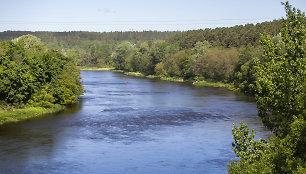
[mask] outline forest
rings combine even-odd
[[[250,24],[231,27],[188,31],[184,32],[159,32],[155,31],[98,33],[99,32],[42,32],[8,31],[0,33],[1,42],[0,47],[0,105],[4,107],[11,104],[17,107],[22,107],[26,105],[34,105],[46,107],[56,103],[65,105],[75,103],[78,95],[83,93],[78,67],[110,67],[127,72],[136,72],[146,76],[150,75],[155,77],[178,78],[195,83],[208,82],[221,82],[230,86],[236,90],[255,97],[259,115],[265,125],[274,133],[268,142],[262,139],[258,141],[254,140],[255,132],[251,130],[243,122],[239,127],[234,124],[233,133],[233,151],[240,160],[230,162],[228,169],[229,173],[306,173],[306,125],[305,94],[306,86],[305,77],[306,73],[305,42],[306,22],[305,13],[285,2],[286,19],[278,20],[256,24]]]

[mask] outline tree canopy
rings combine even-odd
[[[41,44],[40,39],[32,35],[24,35],[12,41],[1,42],[0,47],[0,104],[12,104],[18,106],[26,105],[27,104],[38,105],[47,107],[47,106],[55,103],[62,104],[71,104],[77,102],[77,96],[83,93],[83,90],[80,79],[80,74],[73,63],[59,52],[47,49]]]
[[[306,173],[306,114],[305,101],[306,97],[305,78],[306,73],[305,68],[306,59],[305,50],[306,43],[305,37],[306,31],[306,21],[305,14],[298,9],[292,8],[288,2],[284,3],[287,18],[283,20],[283,26],[281,30],[281,38],[275,42],[269,35],[262,35],[261,42],[263,49],[263,54],[261,59],[258,58],[254,59],[255,74],[256,78],[255,84],[256,98],[257,106],[259,110],[259,115],[263,120],[265,125],[275,133],[268,143],[262,140],[254,141],[254,132],[249,130],[245,124],[241,122],[241,127],[234,126],[233,133],[234,142],[233,149],[236,155],[241,160],[230,163],[229,170],[230,173]]]

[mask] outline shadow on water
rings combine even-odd
[[[22,127],[32,126],[36,126],[44,124],[43,126],[45,126],[45,124],[51,121],[60,121],[64,118],[66,117],[70,117],[74,115],[79,111],[82,109],[83,103],[82,105],[83,100],[81,97],[78,102],[78,103],[72,105],[66,106],[67,107],[63,110],[56,113],[47,114],[43,114],[45,115],[39,117],[35,117],[30,119],[18,122],[12,123],[8,123],[1,126],[0,127],[0,136],[3,136],[10,133],[10,132],[14,132],[15,129]]]
[[[53,128],[61,125],[66,119],[71,119],[78,111],[82,109],[82,99],[80,99],[78,103],[70,106],[67,106],[64,110],[57,113],[50,114],[46,114],[42,117],[38,117],[27,120],[14,123],[8,123],[1,126],[0,127],[0,168],[5,166],[6,162],[10,163],[13,161],[17,161],[22,163],[27,162],[28,156],[30,159],[33,154],[36,156],[42,156],[47,157],[51,155],[54,148],[53,145],[58,141],[53,139],[60,131]],[[35,151],[36,148],[44,150]],[[12,159],[9,158],[12,157]]]

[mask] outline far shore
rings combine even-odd
[[[128,72],[121,70],[115,70],[115,68],[108,68],[90,67],[79,67],[80,70],[85,71],[112,71],[124,73],[126,75],[132,76],[143,77],[153,79],[158,79],[167,81],[180,82],[186,82],[180,77],[170,77],[154,75],[147,75],[147,76],[142,73],[138,72]],[[217,82],[215,82],[207,80],[200,80],[198,81],[191,81],[194,86],[201,86],[222,88],[226,88],[233,91],[238,91],[238,89],[235,89],[233,85],[229,83]]]
[[[113,68],[105,68],[91,67],[80,67],[78,68],[82,71],[110,71],[115,69]]]

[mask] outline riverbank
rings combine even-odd
[[[6,123],[22,121],[22,120],[26,120],[32,118],[43,116],[45,114],[55,113],[65,109],[65,106],[56,104],[57,105],[53,105],[49,108],[39,107],[33,107],[33,106],[20,109],[1,110],[0,111],[0,125],[2,125]]]
[[[169,77],[165,76],[151,75],[147,75],[147,76],[139,72],[125,72],[121,70],[113,70],[113,71],[125,73],[123,74],[133,76],[140,77],[144,77],[152,79],[158,79],[167,81],[178,82],[185,82],[183,78],[179,77]],[[188,81],[186,82],[191,82],[194,86],[202,86],[211,87],[226,88],[230,90],[237,91],[232,84],[220,82],[216,82],[207,80],[196,80],[192,81]]]
[[[147,75],[147,76],[142,73],[138,72],[129,72],[119,71],[115,70],[118,72],[121,72],[125,74],[125,75],[134,76],[141,77],[145,77],[151,79],[158,79],[167,81],[180,82],[184,82],[183,78],[177,77],[168,77],[164,76],[152,75]]]
[[[82,66],[78,66],[78,68],[82,71],[110,71],[115,69],[111,67],[100,68],[98,67],[90,67]]]
[[[116,70],[113,68],[106,68],[88,67],[80,67],[80,70],[89,71],[113,71],[123,73],[126,75],[138,77],[143,77],[153,79],[158,79],[167,81],[178,82],[186,82],[183,78],[179,77],[171,77],[155,75],[146,75],[140,72],[126,72],[122,70]],[[190,82],[195,86],[217,87],[226,88],[233,91],[237,91],[232,84],[220,82],[216,82],[207,80],[195,80],[193,81],[188,81]]]

